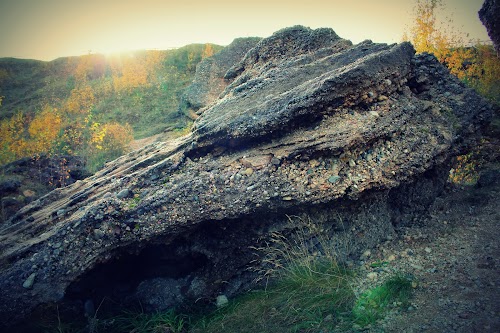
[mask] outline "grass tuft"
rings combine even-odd
[[[381,285],[367,291],[360,295],[356,301],[352,310],[353,319],[355,323],[363,327],[374,323],[378,320],[384,317],[385,312],[392,306],[395,307],[407,305],[412,293],[412,283],[411,279],[400,275],[395,276],[390,278]]]
[[[112,319],[111,327],[106,331],[111,332],[123,332],[146,333],[180,333],[185,332],[186,325],[185,316],[177,314],[172,310],[150,314],[139,312],[141,313],[133,312],[123,312],[125,313]]]

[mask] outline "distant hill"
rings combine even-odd
[[[91,87],[95,100],[92,106],[93,117],[103,122],[113,121],[130,124],[134,131],[134,136],[140,138],[155,134],[169,128],[177,128],[186,126],[186,119],[178,114],[179,99],[183,89],[193,80],[196,66],[203,58],[222,50],[222,46],[211,44],[192,44],[176,49],[161,51],[138,51],[108,56],[93,54],[77,57],[59,58],[49,62],[10,58],[0,58],[0,96],[4,96],[0,110],[0,120],[12,117],[15,113],[20,111],[31,116],[40,111],[46,104],[63,109],[73,90],[84,83]]]
[[[179,109],[180,99],[185,89],[193,80],[197,64],[203,59],[211,56],[222,50],[222,46],[211,44],[192,44],[177,49],[167,50],[148,50],[129,52],[108,56],[97,54],[61,58],[48,62],[33,60],[6,58],[0,58],[0,165],[22,158],[42,154],[57,155],[66,154],[84,157],[91,173],[101,167],[103,163],[122,155],[132,138],[140,139],[166,131],[187,129],[192,121]]]

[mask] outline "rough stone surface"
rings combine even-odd
[[[159,278],[179,281],[182,299],[187,302],[202,299],[211,304],[222,294],[229,297],[248,287],[255,276],[250,268],[260,266],[251,247],[259,246],[272,232],[292,233],[294,226],[286,215],[322,222],[335,237],[341,257],[355,256],[394,236],[395,228],[411,225],[415,217],[426,213],[447,180],[450,159],[467,147],[490,117],[491,106],[451,75],[432,55],[416,55],[410,43],[387,45],[366,41],[356,45],[340,38],[331,30],[295,27],[282,30],[261,41],[227,72],[226,79],[231,81],[219,98],[196,120],[194,133],[175,142],[152,144],[109,163],[105,169],[85,180],[52,192],[20,210],[0,232],[0,318],[2,323],[11,323],[24,317],[38,305],[50,302],[93,299],[94,304],[108,294],[118,295],[125,289],[135,292],[142,281]],[[38,278],[28,292],[21,284],[34,272]],[[127,187],[135,197],[119,199],[108,193],[118,193]],[[124,289],[117,277],[127,276]],[[56,214],[63,208],[66,214]]]
[[[203,109],[215,101],[228,84],[224,77],[228,69],[232,67],[235,63],[240,61],[247,51],[254,47],[261,39],[257,37],[251,38],[237,38],[229,45],[222,50],[211,57],[203,59],[197,66],[194,81],[186,90],[183,96],[183,103],[187,108],[186,114],[192,118],[197,118],[203,111]]]
[[[500,19],[499,21],[500,13],[500,1],[496,0],[485,0],[482,7],[478,13],[480,19],[485,26],[487,30],[488,34],[492,41],[498,54],[500,54]]]
[[[146,310],[155,311],[167,311],[184,300],[181,291],[182,284],[180,284],[178,280],[161,278],[155,278],[150,280],[146,280],[140,283],[137,289],[136,295],[138,300],[146,307]]]

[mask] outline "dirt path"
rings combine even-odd
[[[162,141],[162,140],[165,136],[166,135],[162,133],[141,139],[133,140],[130,144],[130,150],[133,151],[141,148],[147,145],[151,144],[155,142]]]
[[[376,250],[372,250],[365,261],[364,270],[369,277],[363,282],[367,285],[375,284],[387,276],[396,272],[402,272],[413,276],[418,283],[410,306],[402,311],[395,310],[376,326],[366,331],[373,332],[468,332],[500,332],[500,170],[490,170],[486,181],[480,186],[461,188],[450,188],[434,205],[431,211],[431,217],[424,221],[413,222],[409,227],[401,228],[398,238],[380,245]],[[382,267],[372,268],[371,264],[383,261]]]

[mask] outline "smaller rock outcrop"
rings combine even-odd
[[[237,38],[229,45],[222,50],[211,57],[205,58],[197,65],[195,78],[190,86],[186,90],[183,96],[183,104],[186,109],[185,111],[186,115],[193,119],[197,118],[204,108],[216,100],[221,92],[225,89],[228,83],[224,80],[224,76],[228,69],[241,60],[245,54],[262,39],[258,37],[250,37],[248,38]]]
[[[497,52],[497,56],[500,52],[500,1],[496,0],[485,0],[482,7],[478,13],[480,19],[486,28],[489,36],[493,43]]]
[[[1,167],[0,172],[2,176],[0,180],[0,224],[6,221],[23,206],[32,202],[54,189],[60,187],[72,184],[76,181],[90,176],[89,172],[85,170],[83,158],[71,156],[66,156],[48,157],[43,155],[36,158],[23,158]]]

